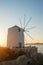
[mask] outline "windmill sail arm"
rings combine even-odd
[[[32,18],[31,16],[30,18],[25,26],[26,28],[27,26],[31,20]]]
[[[36,28],[36,26],[32,26],[34,27],[28,28],[25,30],[30,30]]]
[[[29,30],[24,30],[27,32],[29,32]]]
[[[25,14],[24,16],[24,30],[25,28]]]
[[[33,38],[30,36],[31,35],[26,32],[25,33],[30,37],[33,41]]]

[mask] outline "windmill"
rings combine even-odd
[[[26,21],[25,21],[25,15],[24,15],[24,27],[22,26],[21,19],[19,18],[21,27],[23,29],[24,37],[25,38],[25,34],[28,36],[33,40],[33,39],[29,33],[30,30],[35,28],[35,26],[32,27],[28,27],[28,25],[30,22],[32,18],[32,16],[29,19],[26,24],[25,24]],[[28,27],[28,28],[27,27]],[[20,29],[19,30],[20,30]],[[25,40],[24,41],[25,41]]]
[[[29,31],[29,30],[35,28],[35,27],[28,28],[30,27],[27,28],[29,29],[26,28],[31,20],[32,18],[31,16],[30,18],[25,25],[25,21],[26,23],[25,18],[25,14],[24,17],[24,26],[22,28],[21,18],[20,20],[20,24],[21,26],[20,27],[16,25],[12,27],[8,28],[8,29],[7,42],[7,47],[11,48],[18,47],[24,47],[24,43],[25,39],[24,41],[25,35],[24,34],[28,35],[32,40],[34,39],[30,36]]]

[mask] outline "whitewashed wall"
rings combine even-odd
[[[17,26],[15,26],[8,29],[8,31],[7,42],[7,46],[10,48],[15,47],[19,47],[19,42],[23,43],[21,45],[23,48],[24,44],[24,34],[22,28],[20,32],[18,31],[19,27]]]

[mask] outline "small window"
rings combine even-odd
[[[21,31],[19,27],[18,31],[20,32]]]

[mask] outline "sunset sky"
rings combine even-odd
[[[20,24],[19,17],[21,17],[21,21],[24,26],[24,13],[26,15],[26,19],[25,23],[27,23],[27,22],[32,15],[32,18],[30,22],[27,27],[37,26],[36,27],[36,28],[30,30],[29,34],[33,37],[34,40],[32,40],[26,35],[27,40],[25,41],[29,43],[32,42],[30,43],[37,42],[42,42],[43,44],[43,0],[0,0],[0,46],[6,46],[7,44],[7,36],[8,28],[14,26],[15,25],[22,26]]]

